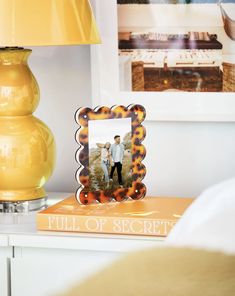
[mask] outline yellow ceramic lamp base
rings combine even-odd
[[[32,115],[38,104],[39,100],[39,89],[36,81],[27,64],[27,59],[32,50],[13,48],[6,49],[0,49],[0,201],[10,201],[12,202],[37,199],[45,196],[45,192],[43,186],[49,178],[53,171],[55,162],[55,144],[53,135],[47,126],[41,121]]]

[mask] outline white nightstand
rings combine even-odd
[[[108,264],[125,253],[135,250],[163,245],[164,239],[153,237],[147,237],[131,236],[72,233],[47,232],[37,231],[35,221],[36,212],[32,212],[27,214],[0,214],[0,296],[47,296],[67,288],[69,286],[82,280],[90,274]],[[49,204],[55,203],[69,196],[69,193],[49,193]]]

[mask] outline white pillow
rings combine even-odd
[[[186,211],[183,216],[170,233],[166,241],[167,244],[172,246],[184,246],[201,248],[209,250],[216,250],[225,252],[235,254],[235,178],[234,178],[213,186],[203,192],[192,204]]]

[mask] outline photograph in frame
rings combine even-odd
[[[234,75],[235,55],[235,43],[231,28],[234,23],[235,15],[235,0],[226,0],[219,3],[210,0],[206,1],[197,0],[191,1],[159,1],[142,1],[92,0],[92,2],[102,38],[102,44],[91,48],[92,91],[92,106],[119,104],[126,105],[134,102],[145,106],[147,113],[146,120],[155,121],[199,121],[224,122],[235,121]],[[133,32],[133,40],[146,42],[145,38],[153,39],[170,38],[159,43],[169,44],[175,41],[181,45],[194,44],[212,47],[212,49],[199,49],[195,48],[187,49],[177,48],[168,50],[162,49],[162,56],[158,55],[154,62],[150,59],[139,61],[130,61],[131,49],[126,46],[130,37],[130,32]],[[162,13],[159,17],[159,22],[152,20],[161,6]],[[181,55],[182,51],[192,50],[192,55]],[[132,83],[132,65],[136,79]],[[146,10],[149,16],[142,19],[141,14],[146,15]],[[119,53],[123,46],[124,54]],[[157,40],[151,40],[155,45]],[[155,81],[160,74],[160,80]],[[229,27],[227,20],[231,20]],[[124,40],[121,47],[120,40]],[[152,34],[145,35],[146,31]],[[145,74],[149,79],[145,80]],[[128,4],[123,2],[133,2]],[[225,18],[226,14],[230,18]],[[151,83],[146,85],[146,81]]]
[[[235,92],[235,79],[234,75],[235,67],[233,63],[235,51],[235,18],[232,22],[232,13],[235,8],[235,0],[229,0],[224,3],[212,0],[171,1],[167,0],[117,0],[118,20],[119,77],[121,91],[148,91],[162,92],[167,91],[172,92],[176,91],[199,92]],[[217,18],[223,19],[224,26],[215,26]],[[204,12],[208,12],[206,18]]]
[[[131,122],[131,118],[121,118],[118,119],[90,120],[88,124],[89,136],[89,170],[90,184],[89,189],[90,191],[105,190],[107,189],[112,190],[119,188],[128,188],[132,186],[132,175],[131,171],[132,163]]]

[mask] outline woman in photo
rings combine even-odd
[[[111,163],[112,162],[110,149],[111,145],[111,143],[107,142],[105,144],[97,143],[97,147],[101,149],[101,167],[104,173],[104,179],[108,187],[109,183],[109,171]]]

